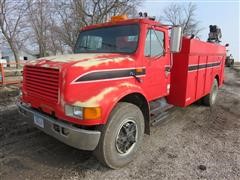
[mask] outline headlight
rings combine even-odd
[[[83,118],[83,108],[78,106],[65,105],[65,114],[68,116],[75,117],[81,119]]]
[[[93,119],[100,119],[101,117],[101,108],[99,107],[81,107],[77,106],[65,105],[65,113],[67,116],[74,117],[80,119],[84,119],[88,120]]]
[[[82,107],[74,106],[73,109],[73,115],[79,117],[81,117],[82,119],[83,115],[83,108]]]

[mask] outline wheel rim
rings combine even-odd
[[[217,95],[217,87],[216,84],[213,88],[212,99],[213,105],[215,103]]]
[[[115,145],[118,152],[119,153],[123,155],[129,154],[133,149],[135,146],[137,141],[138,129],[136,123],[132,120],[128,118],[124,120],[122,124],[121,124],[116,137],[116,141]]]

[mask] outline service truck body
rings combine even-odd
[[[208,94],[211,90],[214,79],[217,79],[219,87],[223,86],[224,76],[224,67],[226,52],[225,47],[223,46],[211,43],[207,43],[196,39],[183,38],[182,51],[173,55],[173,66],[171,70],[171,84],[170,93],[168,97],[168,102],[171,104],[182,107],[189,105]]]
[[[76,44],[75,54],[64,55],[49,57],[44,57],[25,65],[23,73],[23,79],[22,96],[18,105],[20,110],[23,114],[32,116],[34,122],[40,129],[65,143],[78,149],[93,150],[103,144],[102,150],[106,145],[103,137],[107,136],[110,120],[114,114],[120,103],[125,102],[135,105],[141,110],[144,120],[145,133],[149,132],[150,112],[150,108],[149,103],[159,99],[165,98],[169,104],[184,107],[208,95],[211,91],[215,80],[220,87],[223,83],[224,63],[226,51],[224,46],[218,45],[184,37],[182,41],[182,48],[180,52],[171,54],[170,47],[169,26],[164,26],[157,22],[146,18],[134,19],[117,21],[94,25],[86,27],[80,32],[80,37]],[[91,47],[96,48],[93,50],[82,44],[89,39],[85,37],[93,37],[96,39]],[[122,164],[116,165],[112,164],[105,159],[104,163],[113,168],[118,168],[130,162],[125,160]],[[116,143],[116,148],[121,156],[128,155]],[[131,140],[126,148],[133,149],[133,145],[137,140]],[[125,127],[135,124],[131,119]],[[114,37],[113,33],[117,34],[114,42],[108,37]],[[140,134],[141,127],[137,132],[135,127],[134,135]],[[129,108],[135,109],[130,104]],[[99,38],[97,35],[101,36],[103,39]],[[115,52],[115,48],[120,50]],[[107,156],[106,153],[102,156]],[[123,132],[120,130],[115,131]]]

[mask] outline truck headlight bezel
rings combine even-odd
[[[81,119],[89,120],[93,120],[94,118],[94,120],[102,118],[101,117],[101,108],[99,107],[84,107],[68,105],[65,105],[65,115],[76,118]]]
[[[72,117],[79,118],[77,119],[82,119],[83,117],[83,108],[78,106],[65,105],[65,115]]]

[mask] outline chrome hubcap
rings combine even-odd
[[[136,123],[132,120],[131,119],[127,119],[123,121],[123,122],[120,126],[116,139],[116,143],[115,143],[117,151],[121,154],[127,154],[130,152],[131,152],[135,145],[136,144],[138,131]]]

